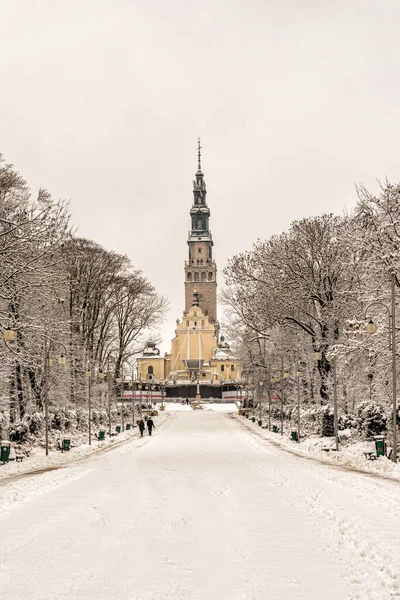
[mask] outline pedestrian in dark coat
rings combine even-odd
[[[152,434],[152,429],[155,428],[154,422],[150,416],[147,421],[148,434],[151,436]]]
[[[140,419],[138,422],[139,432],[140,430],[141,437],[143,437],[144,429],[145,429],[145,425],[143,419]]]

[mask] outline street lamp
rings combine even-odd
[[[261,412],[262,394],[262,388],[264,383],[265,382],[261,381],[259,383],[260,388],[259,399],[259,418],[261,422]]]
[[[393,421],[393,452],[392,461],[397,464],[397,372],[396,349],[396,334],[395,311],[395,274],[393,270],[391,273],[391,308],[379,300],[373,302],[366,307],[365,314],[366,315],[369,308],[374,305],[379,305],[385,308],[388,314],[389,322],[389,347],[392,351],[392,399]],[[377,330],[377,327],[371,318],[365,328],[365,329],[368,334],[375,334]]]
[[[44,359],[43,382],[44,399],[45,411],[45,448],[46,456],[48,456],[49,448],[49,444],[48,433],[49,425],[48,402],[48,379],[49,369],[52,365],[52,361],[49,356],[48,349],[48,340],[45,336],[44,345]],[[59,363],[62,367],[66,364],[65,354],[61,354],[59,358]],[[66,353],[66,349],[63,343],[52,340],[55,343],[61,345]]]
[[[89,445],[91,445],[91,384],[92,374],[90,365],[89,361],[85,375],[88,380],[88,419],[89,433],[88,431],[89,437]]]
[[[296,372],[297,384],[297,437],[297,441],[300,442],[300,379],[303,375],[302,371],[300,370],[299,365]]]

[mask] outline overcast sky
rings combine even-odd
[[[202,137],[203,161],[220,282],[227,257],[249,248],[257,237],[265,238],[286,229],[292,220],[327,212],[341,213],[355,203],[354,184],[362,182],[375,191],[377,178],[398,181],[400,138],[400,0],[147,0],[0,0],[0,152],[24,174],[35,193],[40,186],[48,188],[54,196],[71,199],[73,218],[80,235],[92,238],[106,247],[128,255],[171,302],[171,311],[163,329],[163,350],[168,350],[176,321],[184,307],[183,265],[187,255],[187,237],[198,136]]]

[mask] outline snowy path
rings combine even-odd
[[[114,451],[90,459],[85,464],[35,477],[35,485],[42,490],[0,517],[2,549],[0,560],[0,599],[5,600],[28,597],[32,600],[106,600],[249,600],[318,598],[322,600],[354,598],[383,600],[400,596],[400,525],[399,484],[343,471],[294,456],[260,438],[255,427],[224,414],[198,411],[179,413],[151,438],[132,441]]]

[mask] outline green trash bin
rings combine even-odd
[[[10,451],[11,447],[11,443],[8,441],[1,441],[0,460],[0,462],[4,464],[5,463],[9,461]]]
[[[70,450],[71,439],[65,438],[62,441],[62,452],[66,451],[66,452]]]
[[[254,423],[256,419],[255,416],[252,416],[252,422]]]
[[[247,412],[245,415],[246,420],[247,419],[248,419],[249,416]]]
[[[384,436],[374,436],[376,452],[377,457],[381,456],[385,456],[385,447],[386,445]]]
[[[121,433],[121,425],[117,425],[116,428],[116,432],[117,434]]]
[[[106,434],[105,430],[100,430],[98,436],[99,441],[101,441],[105,440],[105,432]]]
[[[126,425],[126,430],[130,430],[131,429],[131,425],[132,424],[128,423]]]
[[[262,420],[258,420],[258,424],[261,428],[262,424]]]
[[[298,434],[297,430],[292,430],[291,433],[291,437],[292,441],[298,442]]]
[[[272,431],[275,433],[279,432],[278,431],[278,427],[277,425],[273,425],[272,427]]]

